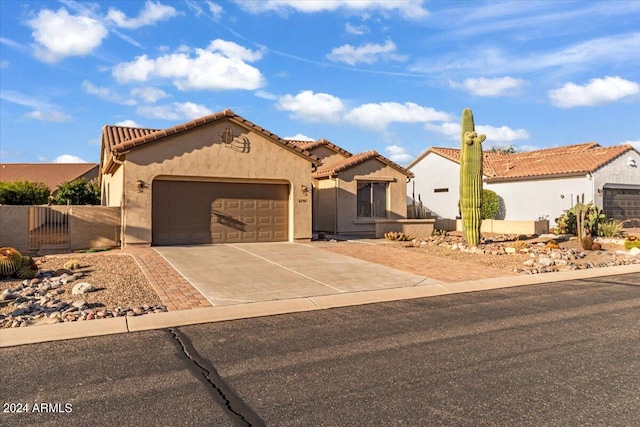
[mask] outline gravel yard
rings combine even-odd
[[[54,272],[62,267],[68,260],[79,260],[80,268],[73,271],[85,273],[79,281],[91,283],[98,289],[94,292],[83,294],[82,298],[92,306],[112,310],[136,306],[161,304],[159,298],[136,263],[132,256],[115,252],[102,253],[51,255],[34,258],[39,266],[41,272]],[[71,294],[71,289],[78,282],[69,282],[61,288],[66,291],[57,298],[61,300],[73,300],[79,297]],[[20,285],[24,281],[17,279],[7,279],[0,281],[0,291]],[[6,314],[14,309],[10,306],[4,306],[0,308],[0,313]]]

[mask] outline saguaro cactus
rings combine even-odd
[[[462,219],[464,235],[469,246],[477,246],[480,240],[480,234],[482,219],[481,211],[483,182],[482,183],[483,165],[482,142],[486,139],[485,135],[476,135],[472,112],[469,108],[463,110],[461,126],[460,181],[460,207]]]

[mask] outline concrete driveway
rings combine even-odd
[[[283,243],[247,243],[210,245],[153,247],[162,256],[215,306],[352,292],[433,284],[439,282],[426,277],[322,250],[311,244]]]

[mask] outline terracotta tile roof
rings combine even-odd
[[[575,175],[591,173],[628,151],[638,151],[629,145],[620,145],[609,147],[603,147],[594,142],[509,154],[485,152],[483,164],[484,172],[490,182],[505,180],[522,179],[537,177]],[[460,159],[460,149],[432,147],[420,156],[407,167],[410,169],[429,153],[434,153],[458,163]]]
[[[281,145],[307,158],[313,163],[318,163],[318,159],[314,156],[311,156],[302,149],[294,144],[251,122],[234,113],[229,109],[186,122],[167,129],[147,133],[141,130],[140,135],[132,139],[125,140],[113,145],[112,150],[117,155],[140,146],[155,142],[169,136],[175,135],[191,129],[227,118],[232,119],[256,132],[260,133]]]
[[[413,173],[381,155],[375,150],[359,153],[358,153],[351,156],[338,163],[325,167],[320,166],[312,175],[315,178],[326,178],[336,176],[341,172],[352,167],[374,158],[401,172],[409,177],[414,177]]]
[[[111,151],[113,147],[126,141],[142,137],[160,131],[159,129],[137,128],[118,126],[107,125],[103,127],[102,137]]]
[[[331,142],[323,138],[316,141],[307,142],[306,144],[302,144],[301,147],[305,150],[310,151],[318,147],[325,146],[336,152],[344,155],[347,157],[351,157],[353,154]]]
[[[9,182],[20,180],[25,181],[43,182],[51,191],[55,190],[57,186],[65,182],[69,182],[79,178],[92,179],[98,177],[98,164],[94,163],[4,163],[0,165],[0,181]]]

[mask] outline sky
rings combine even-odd
[[[0,162],[99,162],[102,126],[115,125],[162,129],[229,108],[241,116],[283,138],[312,140],[324,138],[353,153],[373,149],[404,166],[430,147],[459,147],[461,111],[471,107],[478,132],[488,135],[483,148],[512,146],[522,151],[595,141],[606,147],[626,143],[640,149],[640,1],[408,1],[396,0],[132,1],[31,1],[1,0],[0,5]]]

